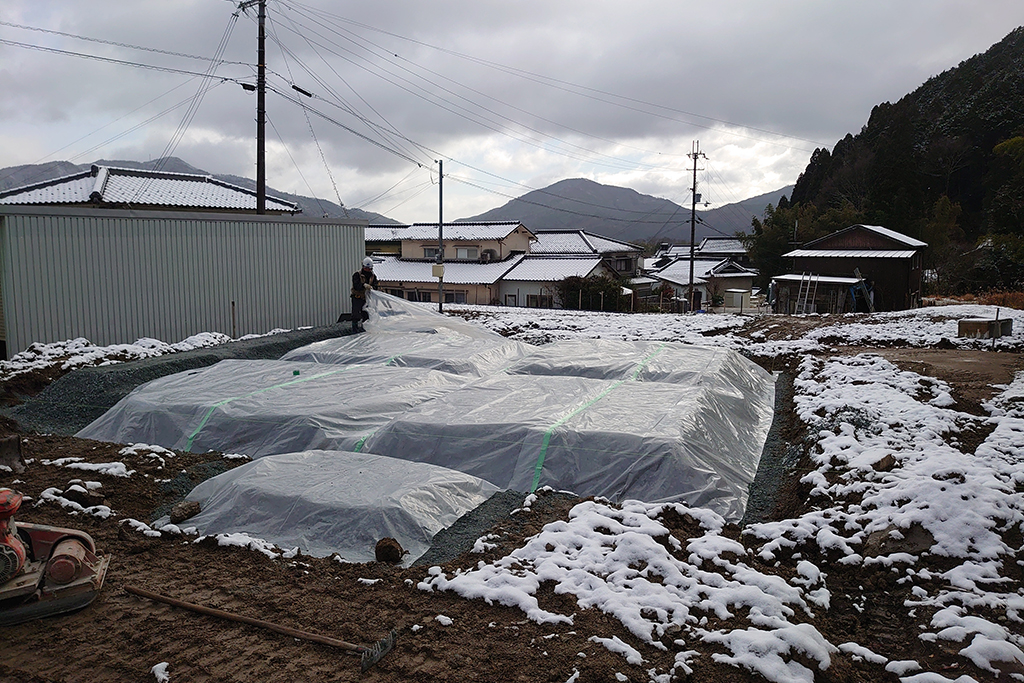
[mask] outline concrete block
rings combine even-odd
[[[1012,335],[1012,319],[1007,318],[1003,319],[988,319],[977,318],[973,319],[965,319],[958,321],[958,337],[978,338],[985,339],[995,338]]]

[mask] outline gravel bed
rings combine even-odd
[[[236,341],[213,347],[174,353],[151,358],[103,366],[81,368],[61,377],[37,395],[18,405],[0,410],[0,414],[15,420],[24,431],[65,436],[72,436],[103,414],[137,386],[166,375],[209,366],[226,359],[277,359],[289,351],[317,341],[351,334],[351,324],[347,322]]]

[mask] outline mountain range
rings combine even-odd
[[[628,242],[655,242],[690,243],[691,208],[682,206],[669,200],[642,194],[628,188],[605,185],[587,179],[566,179],[542,189],[532,191],[501,206],[465,220],[470,221],[518,220],[532,230],[581,229],[603,236]],[[697,241],[709,236],[733,236],[736,232],[750,230],[752,217],[761,217],[767,204],[777,205],[781,197],[790,193],[794,189],[792,185],[762,195],[710,210],[696,210],[695,237]]]
[[[528,193],[492,210],[459,221],[495,221],[518,220],[532,230],[583,229],[602,236],[629,242],[657,242],[690,243],[690,209],[665,199],[642,194],[631,189],[606,185],[584,179],[567,179]],[[794,186],[787,186],[776,191],[710,210],[697,210],[695,236],[698,241],[707,236],[732,236],[738,231],[750,229],[751,218],[761,216],[767,204],[777,205],[781,197],[790,193]],[[17,166],[0,169],[0,191],[76,173],[89,168],[92,164],[80,165],[62,161],[42,164]],[[298,204],[305,215],[362,219],[377,224],[395,224],[399,222],[379,214],[346,208],[326,200],[268,189],[269,194]],[[97,160],[93,164],[179,173],[207,175],[241,187],[255,189],[255,180],[239,176],[208,173],[174,157],[146,162]]]

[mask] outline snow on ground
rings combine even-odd
[[[886,571],[914,597],[903,604],[924,642],[953,644],[960,656],[992,674],[1007,670],[1012,680],[1024,680],[1024,592],[1018,579],[1024,520],[1024,372],[1000,390],[981,417],[956,411],[946,383],[903,370],[871,352],[844,358],[828,356],[834,345],[926,347],[943,342],[962,348],[1019,349],[1024,313],[1003,308],[998,314],[1013,319],[1016,335],[995,341],[956,338],[958,318],[994,318],[995,307],[955,306],[851,317],[809,316],[801,320],[816,322],[806,334],[775,338],[771,322],[745,334],[754,319],[730,315],[634,315],[455,306],[448,309],[517,340],[538,343],[559,339],[598,338],[677,341],[725,346],[763,357],[806,351],[794,383],[796,411],[811,435],[814,468],[802,478],[811,488],[812,510],[794,519],[751,525],[740,542],[723,534],[725,520],[708,510],[630,501],[617,506],[598,499],[577,504],[566,521],[551,523],[508,556],[450,575],[432,566],[419,587],[514,606],[538,623],[573,624],[573,615],[544,610],[535,597],[542,582],[554,582],[556,593],[573,595],[581,608],[596,607],[619,621],[639,640],[663,651],[666,637],[677,647],[671,670],[648,670],[653,682],[690,672],[697,643],[718,645],[716,660],[751,670],[771,681],[813,681],[816,671],[827,671],[835,656],[848,656],[882,665],[905,683],[953,680],[878,643],[829,642],[813,623],[838,600],[856,600],[829,582],[830,565]],[[69,367],[128,359],[227,341],[215,335],[198,335],[174,347],[150,340],[99,349],[82,340],[33,348],[0,366],[0,377],[8,377],[34,365],[59,362]],[[594,638],[630,663],[643,663],[643,654],[622,640]],[[969,432],[987,434],[974,453],[962,452],[950,436]],[[221,537],[218,542],[243,545],[270,555],[274,550],[249,537]],[[670,532],[681,519],[697,532],[682,541]],[[766,561],[777,565],[775,572],[759,571]],[[477,542],[482,551],[490,545],[486,536]],[[529,498],[520,513],[529,514]]]
[[[731,653],[714,659],[753,670],[771,681],[813,681],[815,668],[826,671],[833,655],[841,650],[906,674],[923,666],[875,644],[829,643],[807,619],[831,605],[828,568],[801,559],[790,578],[752,568],[747,548],[768,562],[803,553],[848,565],[888,567],[916,596],[904,606],[918,615],[921,640],[963,643],[959,653],[987,672],[1024,664],[1024,587],[1010,578],[1019,550],[1006,541],[1024,522],[1024,372],[992,401],[992,417],[980,418],[950,409],[949,387],[942,382],[903,371],[875,354],[862,354],[852,358],[805,358],[796,382],[796,405],[815,436],[816,469],[804,476],[813,487],[814,510],[798,518],[749,526],[746,546],[720,534],[725,522],[714,513],[678,505],[655,505],[632,501],[615,506],[599,501],[579,503],[566,521],[549,524],[523,547],[494,562],[448,576],[433,566],[419,587],[517,607],[537,623],[572,624],[573,616],[542,610],[535,596],[542,582],[552,581],[557,594],[573,594],[581,608],[596,607],[619,620],[636,638],[661,649],[663,636],[673,633],[681,650],[698,641],[722,645]],[[995,427],[975,454],[964,454],[941,438],[979,424]],[[703,533],[680,544],[664,521],[668,513],[698,520]],[[920,561],[923,553],[950,560],[945,571],[928,570]],[[674,668],[688,670],[688,656],[678,655]],[[639,653],[622,651],[631,662]],[[747,620],[731,618],[746,610]]]

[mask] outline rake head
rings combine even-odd
[[[393,649],[397,635],[396,629],[392,629],[388,635],[373,645],[361,648],[361,672],[365,672],[378,662],[388,653]]]

